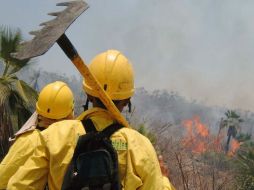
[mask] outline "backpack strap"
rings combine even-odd
[[[118,123],[114,123],[112,124],[107,127],[102,131],[101,130],[101,134],[105,137],[110,138],[110,136],[118,130],[124,127],[122,126],[124,125],[122,125]]]
[[[110,137],[111,135],[118,130],[124,127],[122,126],[124,125],[122,125],[118,123],[114,123],[108,126],[102,131],[100,132],[103,137],[111,138]],[[82,120],[83,127],[84,127],[87,133],[93,132],[97,132],[97,131],[91,119],[87,118],[89,119]]]
[[[113,162],[112,163],[112,168],[113,168],[111,176],[111,181],[110,186],[101,188],[97,188],[95,189],[112,190],[110,189],[118,190],[122,189],[119,177],[118,164],[118,155],[111,142],[110,137],[113,133],[122,128],[123,126],[117,123],[114,123],[108,126],[102,131],[98,132],[95,127],[91,119],[83,119],[82,122],[83,126],[87,133],[87,134],[80,136],[77,143],[76,147],[74,151],[72,160],[70,166],[69,164],[68,172],[65,176],[66,185],[65,186],[69,187],[69,190],[72,189],[81,189],[79,188],[75,188],[80,186],[80,182],[81,178],[80,177],[81,173],[78,174],[78,166],[77,162],[80,155],[85,154],[84,150],[89,150],[89,147],[96,148],[93,150],[97,150],[96,147],[98,142],[105,147],[105,148],[111,156]],[[92,186],[91,189],[93,189]]]
[[[85,128],[86,133],[95,132],[97,131],[91,119],[87,118],[89,119],[82,120],[83,127]]]

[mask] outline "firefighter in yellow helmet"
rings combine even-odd
[[[85,129],[81,122],[89,118],[94,125],[97,131],[101,131],[113,123],[117,122],[103,104],[100,100],[97,91],[89,81],[83,81],[83,87],[88,97],[89,102],[93,103],[93,107],[84,112],[75,120],[68,120],[55,123],[41,133],[40,144],[33,155],[26,163],[11,179],[8,185],[8,189],[15,190],[31,189],[38,190],[43,190],[47,182],[50,190],[60,190],[62,186],[66,170],[72,158],[75,147],[79,136],[85,134]],[[165,190],[163,189],[173,190],[174,188],[170,183],[167,178],[162,175],[156,153],[152,145],[148,139],[135,130],[124,127],[115,132],[111,137],[112,143],[117,152],[118,156],[119,175],[123,190]],[[125,106],[130,105],[130,99],[134,92],[134,79],[132,66],[124,55],[118,51],[114,50],[109,50],[96,56],[89,65],[89,69],[96,78],[120,111],[122,111]]]
[[[41,91],[39,95],[38,100],[36,104],[36,111],[23,126],[15,135],[13,141],[15,141],[8,153],[3,160],[0,165],[0,189],[6,189],[8,182],[12,175],[14,175],[18,168],[24,164],[27,159],[31,156],[34,150],[37,145],[38,137],[39,133],[53,123],[60,120],[68,118],[72,120],[73,116],[74,100],[72,92],[68,86],[64,82],[56,81],[45,86]]]

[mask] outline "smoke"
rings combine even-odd
[[[253,34],[254,28],[251,19],[253,15],[252,10],[254,3],[250,1],[241,2],[239,1],[216,1],[208,0],[196,3],[193,1],[171,1],[167,0],[159,1],[151,0],[149,1],[139,1],[135,9],[143,11],[136,11],[135,18],[124,35],[124,39],[125,49],[129,54],[134,63],[137,75],[137,87],[143,86],[147,89],[164,89],[177,91],[184,96],[190,99],[195,99],[208,105],[220,105],[232,108],[253,109],[254,103],[252,93],[254,87],[251,82],[254,78],[252,72],[254,68],[252,61],[254,57],[252,52],[254,45]]]
[[[254,2],[250,0],[241,1],[237,0],[204,0],[200,1],[180,0],[137,0],[120,1],[106,0],[87,0],[90,8],[73,23],[67,32],[69,37],[85,61],[89,62],[96,54],[107,49],[119,49],[132,61],[136,75],[136,87],[144,87],[149,90],[164,89],[171,91],[175,91],[190,100],[195,100],[208,105],[219,105],[234,109],[238,108],[254,111],[254,98],[252,94],[254,87],[251,82],[253,81],[254,59],[254,35],[253,14]],[[37,29],[39,23],[51,19],[45,14],[63,8],[54,6],[57,1],[29,1],[29,10],[26,4],[16,0],[11,3],[5,1],[0,12],[4,15],[0,19],[1,23],[20,27],[23,32],[27,34],[30,30]],[[58,47],[54,46],[48,53],[40,57],[40,66],[47,71],[79,75],[78,73]],[[4,16],[9,11],[15,9],[15,15]]]

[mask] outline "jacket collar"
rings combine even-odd
[[[101,131],[108,126],[115,122],[116,122],[113,118],[113,117],[110,112],[105,109],[100,108],[96,107],[94,107],[80,114],[76,119],[79,120],[83,120],[88,118],[92,120],[95,127],[97,131]]]

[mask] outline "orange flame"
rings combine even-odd
[[[209,133],[207,128],[203,125],[199,123],[196,124],[198,134],[203,137],[207,137]]]
[[[239,148],[240,146],[240,141],[239,143],[236,139],[232,139],[230,145],[231,143],[230,147],[231,145],[230,150],[228,153],[229,156],[233,156]]]
[[[217,137],[213,135],[210,134],[208,129],[207,126],[200,121],[200,117],[196,116],[190,119],[186,120],[185,119],[182,123],[183,127],[185,127],[187,134],[184,138],[183,137],[182,143],[186,149],[190,150],[195,153],[203,153],[208,150],[218,152],[222,152],[223,150],[222,145],[222,141],[225,136],[225,133],[220,131]],[[240,144],[236,139],[232,139],[231,141],[230,150],[227,155],[233,156],[239,148]]]
[[[236,153],[235,152],[239,149],[240,145],[240,144],[237,140],[233,139],[232,140],[231,148],[232,152]]]
[[[183,137],[182,143],[186,149],[188,149],[195,153],[204,153],[204,152],[209,150],[217,152],[222,152],[222,140],[223,136],[219,133],[217,137],[215,136],[210,134],[209,131],[208,127],[200,121],[200,117],[196,116],[190,119],[186,120],[185,119],[182,123],[183,127],[185,127],[187,134],[184,138]]]

